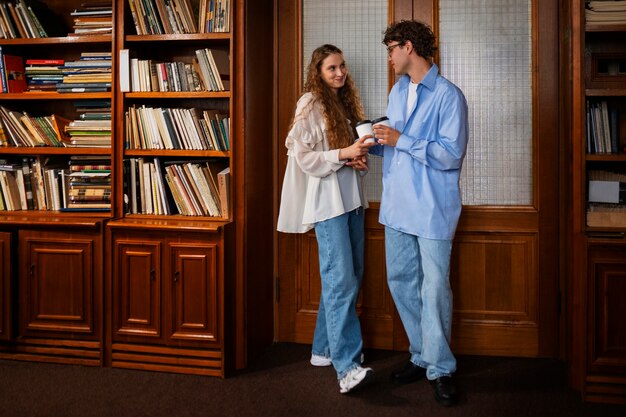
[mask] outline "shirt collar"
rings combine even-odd
[[[436,79],[438,75],[439,71],[437,65],[433,63],[431,67],[427,73],[418,85],[420,84],[432,91],[435,87]],[[410,84],[410,77],[408,74],[404,76],[404,87],[407,88]]]

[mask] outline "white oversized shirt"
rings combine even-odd
[[[367,208],[367,202],[362,193],[362,177],[356,170],[344,166],[344,162],[339,160],[339,149],[329,150],[322,108],[311,93],[305,93],[298,101],[293,125],[285,142],[288,158],[283,185],[277,228],[279,232],[296,233],[304,233],[312,229],[317,222],[330,219],[360,207]]]

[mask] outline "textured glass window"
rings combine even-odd
[[[532,201],[532,75],[531,1],[515,0],[439,0],[440,12],[440,68],[443,75],[461,88],[466,96],[469,107],[470,141],[461,179],[463,203],[467,205],[531,205]]]
[[[324,43],[334,44],[342,50],[350,72],[359,88],[367,117],[372,120],[385,114],[388,94],[388,67],[385,47],[382,43],[383,32],[387,25],[387,1],[381,0],[303,0],[303,67],[306,71],[313,50]],[[382,193],[382,162],[380,157],[370,157],[370,172],[366,177],[365,193],[369,201],[379,201]]]

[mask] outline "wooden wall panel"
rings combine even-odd
[[[361,289],[357,303],[357,312],[360,318],[365,346],[376,348],[389,349],[393,348],[393,334],[394,306],[386,282],[384,258],[384,234],[379,225],[376,229],[366,229],[365,272]],[[317,245],[314,232],[309,232],[301,237],[297,258],[301,260],[297,266],[296,281],[297,305],[297,342],[311,343],[315,326],[321,291]]]
[[[455,240],[451,268],[451,283],[454,295],[454,310],[453,341],[454,351],[458,353],[505,354],[515,353],[524,356],[537,356],[538,350],[537,266],[536,259],[537,237],[535,233],[503,234],[475,233],[459,233]]]
[[[588,369],[593,372],[607,372],[612,373],[621,368],[622,375],[626,373],[626,327],[623,322],[626,317],[626,303],[622,296],[626,293],[626,246],[618,247],[603,246],[591,246],[589,252],[589,278],[588,298],[589,308],[588,357]]]

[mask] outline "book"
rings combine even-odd
[[[129,49],[121,49],[119,52],[119,82],[121,92],[130,92],[130,70]]]
[[[0,45],[0,73],[1,91],[2,93],[6,93],[8,92],[6,75],[4,63],[4,53],[2,47],[2,45]]]
[[[23,58],[19,56],[5,54],[3,55],[4,65],[4,71],[6,75],[7,85],[7,93],[20,93],[26,90],[25,68],[24,65]]]
[[[217,173],[217,180],[220,199],[222,216],[225,218],[229,218],[230,196],[230,167],[228,167]]]

